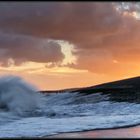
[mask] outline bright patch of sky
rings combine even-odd
[[[128,2],[122,2],[115,4],[114,2],[116,10],[124,15],[124,16],[127,15],[135,17],[137,20],[140,20],[140,2],[132,2],[134,3],[130,2],[132,3]]]
[[[62,65],[70,64],[74,63],[72,64],[76,64],[76,60],[77,60],[76,56],[75,56],[71,53],[76,50],[74,50],[74,45],[69,43],[70,42],[60,40],[56,41],[61,45],[61,50],[62,52],[65,56],[64,61],[63,59]]]

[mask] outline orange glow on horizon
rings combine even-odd
[[[27,7],[23,5],[14,4],[22,8],[21,12],[19,8],[15,8],[9,4],[4,4],[0,10],[1,15],[0,20],[1,20],[0,27],[0,75],[9,75],[9,74],[21,76],[26,80],[36,85],[41,90],[49,90],[82,87],[90,86],[136,76],[140,76],[140,5],[137,3],[124,3],[126,2],[118,3],[110,2],[102,3],[88,3],[86,4],[81,2],[77,4],[69,2],[70,3],[58,4],[59,3],[47,4],[43,3],[36,6]],[[7,11],[11,11],[10,15]]]

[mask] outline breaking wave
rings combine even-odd
[[[140,123],[140,106],[139,102],[135,102],[133,98],[131,100],[131,94],[128,99],[129,100],[124,101],[124,95],[119,94],[119,96],[107,94],[103,94],[102,92],[91,94],[75,92],[51,93],[41,93],[37,88],[25,81],[19,77],[15,76],[5,76],[0,78],[0,137],[32,137],[55,134],[61,132],[70,132],[87,130],[94,129],[102,129],[123,127],[137,125]],[[122,98],[121,100],[117,98]]]
[[[15,113],[18,115],[22,115],[21,116],[29,113],[33,113],[35,111],[40,107],[41,99],[41,95],[39,94],[37,94],[38,89],[32,85],[26,82],[19,77],[13,76],[5,76],[0,78],[0,110],[3,111],[7,111]]]

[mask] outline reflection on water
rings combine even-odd
[[[49,136],[49,138],[140,138],[140,126],[136,127],[127,128],[115,129],[102,130],[88,131],[82,132],[70,133],[64,133],[52,136]]]

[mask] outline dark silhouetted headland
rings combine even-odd
[[[56,93],[71,92],[79,92],[77,93],[84,95],[82,96],[89,94],[97,93],[99,92],[104,95],[105,94],[109,96],[110,100],[119,102],[123,101],[134,102],[140,102],[140,77],[132,77],[134,78],[130,78],[116,81],[106,83],[93,86],[80,88],[66,89],[62,90],[46,91],[41,91],[44,93]]]

